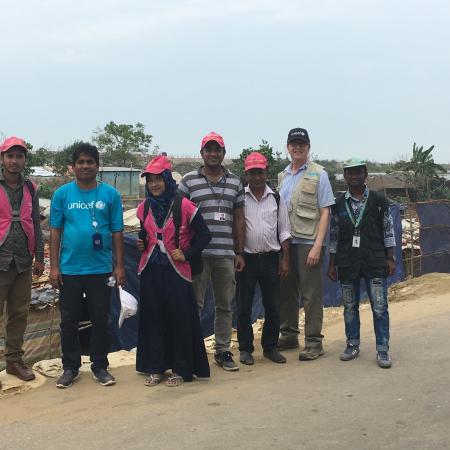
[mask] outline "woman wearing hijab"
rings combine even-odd
[[[209,377],[210,372],[192,285],[191,268],[188,260],[199,256],[212,237],[201,215],[197,213],[197,207],[187,198],[181,199],[181,224],[179,228],[179,249],[175,244],[175,226],[172,213],[177,187],[171,173],[172,165],[166,156],[160,155],[151,160],[142,174],[146,179],[146,189],[147,199],[138,206],[137,215],[141,224],[141,230],[138,241],[138,247],[142,252],[138,271],[141,276],[140,285],[139,323],[136,366],[137,371],[149,374],[145,381],[146,386],[155,386],[161,382],[166,371],[172,370],[165,384],[169,386],[178,386],[185,381],[192,381],[194,374],[198,377]]]

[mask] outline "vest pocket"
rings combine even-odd
[[[318,183],[314,181],[309,180],[305,180],[300,192],[298,203],[299,205],[303,205],[307,207],[317,209],[317,193]]]
[[[309,208],[302,205],[298,205],[296,209],[295,213],[299,220],[295,220],[291,222],[292,229],[295,233],[299,234],[308,235],[314,235],[318,224],[317,217],[318,219],[318,210]]]

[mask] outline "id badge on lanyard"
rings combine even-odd
[[[167,251],[163,241],[163,238],[162,233],[156,233],[157,240],[160,250],[163,254],[167,254]]]
[[[96,232],[97,233],[94,233],[92,237],[93,245],[93,249],[96,250],[101,250],[103,249],[102,240],[102,236],[100,233]]]
[[[357,230],[355,230],[355,234],[353,235],[352,246],[354,248],[359,248],[360,246],[360,238],[359,231]]]
[[[217,221],[222,222],[226,221],[226,214],[223,212],[218,211],[220,212],[214,212],[214,220]]]

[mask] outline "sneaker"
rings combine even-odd
[[[254,359],[251,353],[246,351],[242,351],[241,353],[240,351],[240,361],[242,364],[249,365],[253,365],[254,363]]]
[[[70,387],[73,383],[79,376],[79,371],[77,370],[65,369],[63,373],[59,378],[56,383],[56,387],[58,388],[62,388],[62,389]]]
[[[217,364],[225,370],[230,371],[238,371],[239,369],[238,365],[235,363],[232,357],[233,355],[230,351],[226,351],[221,353],[216,353],[214,354],[214,358]]]
[[[299,360],[302,361],[308,361],[317,359],[318,357],[323,355],[324,353],[323,348],[321,347],[315,348],[317,347],[305,347],[299,354]]]
[[[389,368],[392,366],[392,362],[387,351],[378,351],[377,354],[377,360],[379,367],[384,368]]]
[[[94,379],[98,381],[102,386],[107,386],[114,385],[116,382],[114,377],[105,369],[99,369],[94,371],[93,370],[93,375]]]
[[[354,359],[359,355],[360,351],[359,345],[357,345],[347,344],[347,346],[345,350],[341,353],[340,358],[341,361],[349,361]]]

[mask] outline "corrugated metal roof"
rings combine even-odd
[[[141,172],[141,169],[134,168],[128,167],[106,167],[102,166],[99,168],[99,172]]]
[[[30,168],[32,171],[31,176],[51,177],[55,177],[55,173],[53,171],[40,167],[35,166]]]

